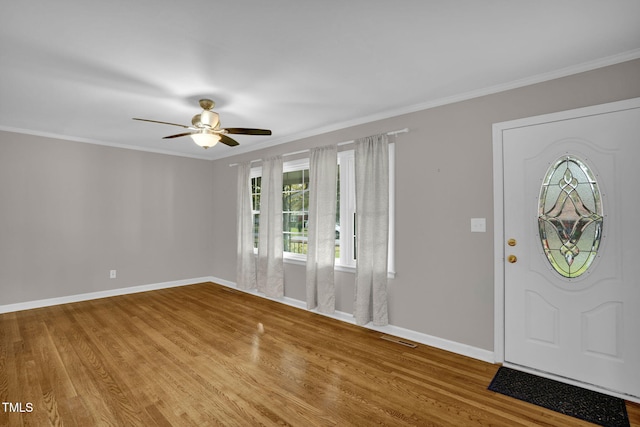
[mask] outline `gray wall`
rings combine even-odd
[[[212,269],[213,227],[210,215],[213,208],[211,162],[5,132],[0,132],[0,305],[193,278],[209,276]],[[117,269],[117,279],[109,279],[110,269]]]
[[[492,123],[640,96],[640,59],[560,79],[324,134],[265,150],[211,162],[5,132],[0,132],[0,305],[134,286],[209,276],[235,282],[236,170],[229,163],[350,140],[367,135],[408,127],[411,132],[398,136],[396,148],[396,278],[389,281],[390,322],[394,325],[487,350],[493,349],[493,266]],[[354,274],[336,272],[337,308],[352,313]],[[304,266],[287,264],[285,270],[285,294],[304,301]],[[471,217],[487,217],[487,233],[470,233]],[[109,269],[118,269],[118,279],[108,279]]]
[[[235,168],[228,167],[230,163],[290,152],[408,127],[411,132],[398,136],[396,147],[396,278],[389,281],[389,321],[394,325],[487,350],[493,350],[493,265],[492,123],[640,96],[640,60],[621,64],[500,93],[375,122],[309,138],[266,150],[220,160],[214,162],[214,191],[216,195],[214,236],[216,241],[213,276],[235,282],[235,217],[229,214],[229,207],[235,203]],[[336,272],[337,310],[352,313],[354,274]],[[285,270],[285,295],[304,301],[304,267],[287,263]],[[487,233],[470,233],[470,218],[487,218]]]

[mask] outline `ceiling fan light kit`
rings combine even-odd
[[[198,145],[206,149],[212,147],[217,144],[221,140],[221,136],[217,134],[208,132],[203,130],[202,133],[194,133],[190,135],[193,141]]]
[[[196,144],[206,149],[214,146],[219,142],[229,146],[235,146],[239,145],[237,141],[227,136],[228,134],[267,135],[273,134],[270,130],[264,129],[242,128],[220,128],[219,113],[212,111],[215,104],[212,100],[206,99],[201,99],[199,103],[203,110],[200,114],[196,114],[192,119],[192,126],[147,119],[134,118],[134,120],[144,121],[182,127],[191,131],[164,137],[163,139],[171,139],[186,136],[190,136]]]

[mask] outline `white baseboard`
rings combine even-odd
[[[381,326],[374,326],[370,324],[363,327],[423,344],[493,364],[495,360],[493,352],[468,345],[440,338],[393,325]],[[306,310],[306,302],[287,297],[279,298],[271,298],[257,292],[257,290],[244,290],[237,288],[236,283],[214,277],[210,280],[215,283],[257,296]],[[315,311],[317,310],[309,310],[315,313],[356,325],[352,314],[336,311],[335,315],[329,315]]]
[[[82,301],[149,291],[206,282],[213,282],[240,291],[306,310],[306,302],[287,297],[279,298],[270,298],[254,290],[244,290],[237,288],[236,283],[210,276],[197,278],[174,281],[116,289],[52,298],[5,305],[0,305],[0,314]],[[495,363],[494,352],[433,336],[393,325],[381,326],[365,325],[363,327],[448,351],[490,363]],[[355,320],[351,314],[338,311],[334,315],[329,315],[312,310],[312,312],[355,325]]]
[[[63,304],[90,300],[149,291],[161,289],[188,285],[191,284],[215,281],[212,277],[197,278],[173,281],[123,288],[59,297],[25,302],[5,305],[0,305],[0,314]]]

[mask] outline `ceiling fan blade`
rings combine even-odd
[[[182,133],[168,136],[162,138],[165,139],[169,139],[181,137],[190,135],[193,133],[191,132],[184,132],[186,133]]]
[[[271,130],[262,129],[244,128],[225,128],[226,132],[230,134],[237,134],[260,135],[272,135],[272,134]]]
[[[144,121],[148,122],[164,124],[182,127],[185,128],[191,128],[190,126],[179,124],[172,123],[168,122],[158,121],[154,120],[137,118],[133,118],[133,120]]]
[[[238,142],[231,138],[223,134],[220,134],[220,142],[225,144],[229,146],[238,146],[239,144]]]

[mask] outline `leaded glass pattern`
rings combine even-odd
[[[541,243],[547,258],[555,271],[567,278],[575,278],[586,272],[595,258],[601,241],[603,224],[603,213],[599,186],[590,168],[581,159],[568,155],[559,159],[549,168],[544,179],[540,193],[538,215],[538,221]]]

